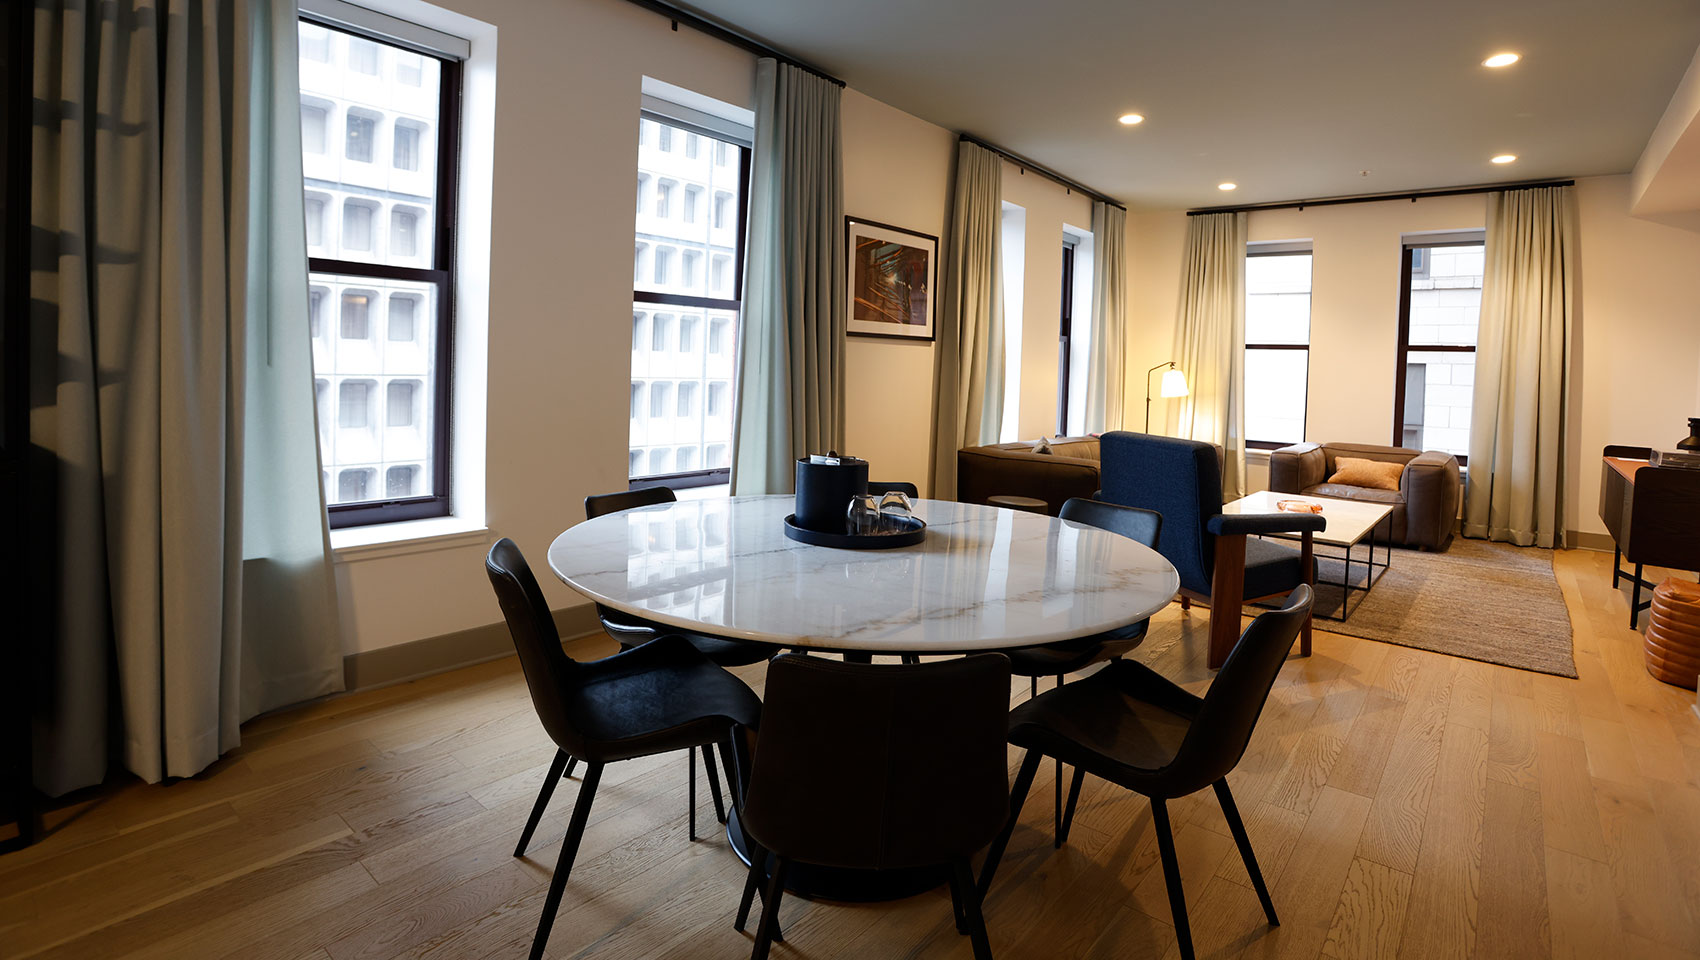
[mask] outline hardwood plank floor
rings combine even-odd
[[[1198,956],[1216,958],[1700,958],[1700,729],[1692,694],[1654,681],[1643,670],[1640,635],[1627,629],[1626,594],[1609,589],[1609,555],[1566,552],[1554,564],[1573,619],[1579,680],[1566,680],[1319,632],[1314,657],[1286,665],[1243,762],[1230,779],[1284,924],[1269,928],[1210,792],[1170,803]],[[125,785],[53,814],[43,843],[0,859],[0,958],[383,960],[398,957],[467,960],[524,956],[566,826],[577,783],[561,786],[523,859],[510,853],[553,750],[535,719],[517,664],[510,659],[259,718],[244,729],[244,746],[198,778],[166,786]],[[745,957],[751,940],[730,928],[744,873],[713,822],[708,790],[698,788],[698,843],[686,841],[685,761],[672,755],[608,767],[548,949],[551,958]],[[1088,780],[1068,847],[1051,848],[1052,766],[1043,764],[986,907],[993,949],[1002,958],[1178,957],[1146,801]],[[854,905],[787,899],[779,957],[969,958],[942,888],[894,904]],[[1138,658],[1197,691],[1206,688],[1204,611],[1160,613]],[[613,648],[602,638],[574,643],[574,656],[600,656]],[[735,671],[760,689],[762,667]],[[1028,697],[1024,680],[1012,685],[1011,704]]]

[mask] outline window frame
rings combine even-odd
[[[439,61],[440,67],[438,118],[436,126],[437,156],[433,254],[431,267],[415,267],[310,256],[309,273],[378,280],[397,280],[432,284],[436,290],[437,324],[434,352],[434,395],[424,401],[432,405],[433,417],[430,444],[433,485],[429,493],[403,498],[380,498],[354,503],[330,503],[331,490],[324,490],[329,526],[334,529],[450,516],[453,488],[451,469],[454,319],[455,309],[455,240],[457,233],[463,63],[461,56],[422,46],[416,39],[388,36],[303,8],[297,20],[375,43],[401,48]],[[377,247],[379,225],[374,215],[373,246]],[[379,476],[378,493],[387,493],[383,477]],[[369,327],[377,318],[368,315]],[[416,312],[415,331],[420,319]]]
[[[1477,237],[1469,239],[1453,235],[1446,239],[1426,240],[1420,236],[1415,239],[1406,239],[1402,242],[1399,298],[1396,337],[1392,447],[1403,447],[1404,417],[1408,355],[1413,351],[1410,343],[1411,311],[1411,283],[1414,270],[1414,251],[1421,249],[1485,246],[1485,230]],[[1438,352],[1477,353],[1478,345],[1421,344],[1416,346],[1415,352],[1424,353]],[[1454,454],[1461,468],[1467,468],[1468,458],[1466,454]]]
[[[651,305],[650,315],[653,336],[654,306],[700,308],[704,324],[713,322],[706,311],[717,310],[732,312],[742,324],[743,265],[747,247],[747,226],[753,141],[646,108],[640,109],[640,122],[646,120],[712,140],[741,147],[738,168],[739,193],[734,225],[731,298],[723,298],[634,290],[633,301]],[[628,489],[640,490],[663,486],[677,489],[724,484],[730,480],[730,466],[662,474],[650,474],[628,478]],[[713,192],[705,190],[708,195],[708,229],[725,229],[715,226],[713,220]],[[710,385],[698,402],[706,417]],[[706,348],[706,327],[701,331]],[[703,459],[707,460],[706,448]]]
[[[1059,351],[1057,436],[1068,437],[1073,315],[1075,258],[1078,241],[1065,234],[1062,251],[1061,298],[1059,328]]]
[[[1306,355],[1306,373],[1304,387],[1302,392],[1304,413],[1301,422],[1301,439],[1308,434],[1308,402],[1310,334],[1310,327],[1313,316],[1307,316],[1307,335],[1305,344],[1255,343],[1248,341],[1242,347],[1242,392],[1244,388],[1244,372],[1246,355],[1252,350],[1295,350],[1304,351]],[[1310,296],[1314,307],[1314,248],[1310,242],[1275,243],[1261,244],[1255,243],[1248,244],[1246,258],[1305,255],[1312,257],[1312,278]],[[1293,445],[1293,441],[1254,440],[1248,437],[1245,441],[1246,449],[1270,451]]]

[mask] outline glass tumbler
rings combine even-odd
[[[860,494],[852,497],[847,510],[847,532],[852,535],[864,536],[880,534],[881,511],[878,500],[872,494]]]
[[[907,494],[901,491],[890,491],[883,495],[879,504],[879,509],[882,532],[889,534],[898,534],[906,531],[913,516],[913,506]]]

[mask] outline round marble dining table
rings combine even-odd
[[[930,500],[915,500],[913,513],[927,524],[926,538],[914,546],[875,550],[850,550],[807,545],[784,536],[784,518],[792,512],[793,497],[786,495],[692,500],[624,511],[588,520],[561,533],[548,548],[548,563],[556,575],[584,596],[613,609],[692,632],[789,648],[864,654],[959,654],[1048,643],[1101,633],[1146,619],[1170,602],[1180,586],[1175,568],[1155,551],[1121,535],[1057,518],[982,505]]]
[[[547,561],[556,575],[584,596],[616,610],[695,633],[792,649],[835,652],[860,660],[878,654],[961,654],[1033,645],[1090,636],[1144,620],[1170,602],[1180,585],[1175,567],[1149,547],[1101,529],[1042,515],[989,506],[930,500],[914,501],[914,515],[927,522],[926,538],[913,546],[873,550],[836,549],[793,542],[782,530],[795,498],[788,495],[694,500],[633,509],[590,519],[560,534],[550,546]],[[942,869],[849,870],[797,863],[787,875],[787,888],[802,896],[851,901],[896,899],[938,886],[946,880]],[[728,812],[727,836],[734,851],[748,864],[750,852],[735,810]]]

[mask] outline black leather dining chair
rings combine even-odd
[[[734,727],[755,727],[760,717],[761,701],[747,685],[711,662],[681,637],[667,635],[600,660],[577,662],[565,654],[550,611],[523,554],[510,538],[502,538],[490,550],[485,564],[520,659],[535,711],[557,750],[514,854],[521,857],[570,758],[585,762],[586,769],[531,948],[531,960],[541,958],[577,852],[605,764],[713,744],[720,747],[731,770]]]
[[[1064,825],[1072,815],[1085,772],[1149,797],[1179,948],[1183,960],[1193,960],[1194,952],[1166,801],[1212,786],[1270,925],[1278,925],[1277,915],[1225,778],[1243,755],[1273,683],[1312,608],[1312,589],[1300,584],[1280,610],[1260,614],[1241,636],[1202,699],[1136,661],[1119,660],[1081,681],[1052,690],[1017,707],[1009,716],[1009,742],[1028,749],[1011,794],[1009,820],[989,851],[978,884],[982,896],[987,892],[1043,755],[1050,755],[1076,768]]]
[[[1055,677],[1059,687],[1063,685],[1065,676],[1097,663],[1119,659],[1144,641],[1148,628],[1148,619],[1107,633],[1045,645],[1004,651],[1011,661],[1013,675],[1029,677],[1032,697],[1038,696],[1038,677]],[[1072,498],[1064,503],[1059,513],[1060,519],[1107,530],[1154,549],[1159,541],[1163,517],[1154,511],[1100,501]],[[1060,848],[1067,839],[1067,821],[1063,814],[1061,760],[1056,762],[1053,844]]]
[[[867,486],[868,493],[879,497],[890,492],[902,492],[912,499],[919,498],[919,493],[916,484],[902,481],[890,482],[868,481]]]
[[[969,933],[977,960],[992,956],[968,859],[997,835],[1006,815],[1007,754],[1005,744],[1010,676],[1007,659],[996,653],[911,665],[848,663],[789,653],[770,662],[765,690],[764,721],[757,738],[747,792],[739,817],[750,846],[751,867],[734,926],[743,931],[756,888],[765,880],[762,912],[751,957],[761,960],[768,955],[787,872],[793,862],[852,869],[881,870],[948,865],[958,930]]]
[[[667,626],[598,604],[597,612],[605,631],[624,648],[634,647],[668,633],[684,637],[696,650],[721,667],[736,667],[757,663],[772,655],[774,649],[760,644],[744,643],[692,633]],[[584,503],[587,520],[620,511],[677,502],[672,488],[659,486],[649,488],[586,496]],[[705,745],[701,751],[717,819],[721,823],[726,822],[726,812],[713,753]],[[687,802],[689,807],[688,836],[695,841],[696,781],[696,752],[689,753]],[[570,760],[567,772],[571,774],[572,764]]]

